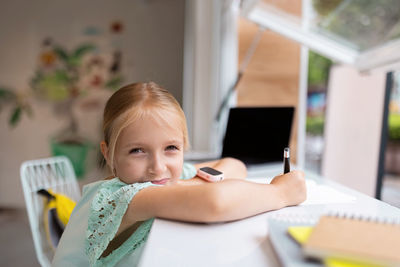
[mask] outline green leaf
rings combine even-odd
[[[30,119],[31,118],[33,117],[33,112],[32,107],[28,104],[26,104],[23,108],[23,109]]]
[[[78,67],[81,63],[81,58],[74,55],[70,57],[69,58],[67,62],[68,66],[73,67]]]
[[[73,54],[73,57],[79,59],[84,55],[87,53],[92,51],[95,50],[96,47],[94,45],[90,44],[83,44],[76,49]]]
[[[117,76],[115,77],[114,77],[107,81],[107,84],[106,82],[105,87],[110,89],[113,90],[117,90],[121,85],[123,81],[123,78],[121,76]]]
[[[67,71],[62,69],[58,70],[54,73],[54,79],[58,80],[61,83],[65,83],[67,84],[71,82],[70,79],[71,81],[71,79]]]
[[[68,62],[69,58],[69,56],[66,50],[59,46],[58,46],[54,48],[54,51],[58,57],[66,63]]]
[[[70,88],[71,81],[68,74],[65,70],[57,70],[56,72],[45,75],[42,78],[38,83],[36,87],[37,87],[37,93],[41,96],[51,101],[62,101],[68,98],[70,94],[69,90]]]
[[[21,116],[21,112],[22,110],[20,106],[17,106],[13,111],[9,120],[9,124],[14,127],[16,126],[19,121]]]
[[[10,104],[14,104],[15,103],[17,99],[16,94],[12,91],[4,88],[0,88],[0,111],[6,105]]]
[[[7,100],[13,98],[17,97],[16,96],[14,92],[10,90],[4,88],[0,88],[0,98],[3,99]]]
[[[37,90],[38,85],[43,78],[43,74],[41,70],[37,70],[34,75],[32,79],[30,81],[30,85],[33,90]]]

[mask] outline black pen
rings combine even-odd
[[[289,147],[286,147],[284,150],[284,174],[288,173],[289,171],[290,173],[290,151]]]

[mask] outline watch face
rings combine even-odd
[[[205,172],[211,175],[220,175],[223,173],[210,167],[202,167],[204,168],[200,168],[200,170]]]

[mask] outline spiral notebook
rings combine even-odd
[[[373,219],[362,217],[358,217],[343,215],[325,215],[316,220],[314,215],[311,217],[307,215],[279,216],[273,217],[268,220],[269,238],[274,249],[280,261],[283,266],[323,266],[362,266],[400,266],[400,218],[389,220]]]
[[[328,216],[321,216],[303,247],[303,253],[307,256],[322,259],[332,258],[367,264],[373,264],[385,266],[400,266],[400,223],[393,221],[381,221],[378,219],[354,218],[346,216],[342,217],[330,215]]]
[[[307,226],[314,225],[318,219],[319,215],[307,214],[285,214],[283,210],[275,212],[268,218],[268,234],[269,240],[282,266],[287,267],[297,266],[306,267],[312,267],[323,266],[320,262],[307,261],[305,260],[300,246],[288,233],[288,228],[294,226]]]

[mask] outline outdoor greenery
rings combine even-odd
[[[400,114],[392,113],[390,113],[388,119],[388,132],[389,140],[396,141],[400,141]],[[306,129],[307,133],[314,135],[322,135],[324,130],[324,117],[322,116],[317,116],[313,117],[307,117],[306,124]]]
[[[389,140],[395,140],[400,141],[400,114],[392,113],[390,113],[388,119],[388,124]]]
[[[313,6],[318,15],[314,22],[321,34],[325,34],[331,37],[335,37],[342,42],[357,49],[364,50],[397,38],[400,36],[400,25],[399,20],[400,6],[397,0],[371,1],[359,0],[346,1],[341,0],[312,0]]]
[[[330,68],[333,62],[331,60],[324,57],[312,51],[309,51],[309,55],[308,76],[308,85],[311,86],[319,86],[326,87],[328,81]]]
[[[312,3],[314,8],[317,12],[319,15],[324,16],[328,15],[331,12],[336,9],[343,0],[328,0],[330,1],[322,0],[313,0]]]
[[[326,91],[329,75],[330,68],[333,63],[331,60],[324,57],[310,50],[309,54],[308,77],[308,81],[309,91],[318,90],[322,90]],[[324,113],[319,111],[316,115],[308,114],[306,121],[306,133],[314,135],[323,135],[324,125]]]
[[[312,117],[308,116],[306,120],[306,131],[308,134],[315,135],[323,135],[324,129],[324,116],[322,115],[320,116],[316,116]]]

